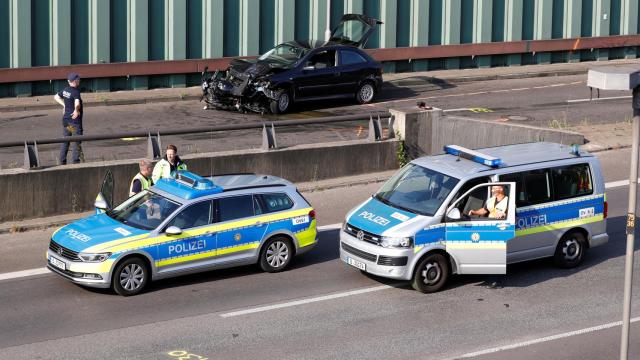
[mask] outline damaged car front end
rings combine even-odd
[[[262,113],[272,112],[277,113],[286,112],[291,103],[291,95],[287,90],[288,84],[276,75],[293,68],[304,55],[310,50],[294,42],[290,42],[277,46],[255,60],[245,59],[236,59],[232,60],[228,69],[224,71],[217,71],[212,74],[203,71],[202,88],[203,92],[202,99],[206,104],[205,109],[211,108],[228,110],[247,111]]]

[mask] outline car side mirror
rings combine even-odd
[[[303,71],[310,71],[315,70],[315,66],[305,66],[304,68],[303,66]]]
[[[169,226],[165,231],[166,234],[172,236],[179,235],[183,232],[182,231],[179,227],[175,226]]]
[[[96,213],[101,213],[106,211],[110,209],[102,193],[99,193],[96,198],[95,203],[94,201],[94,206],[96,210]]]
[[[461,214],[459,209],[454,207],[455,208],[450,209],[447,214],[447,218],[451,220],[460,220],[461,218]]]

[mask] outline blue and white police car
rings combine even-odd
[[[606,228],[607,206],[604,180],[598,159],[574,146],[540,142],[471,150],[455,145],[445,147],[445,154],[419,158],[405,166],[388,180],[379,191],[347,214],[340,236],[340,256],[344,262],[361,270],[379,276],[411,281],[413,287],[420,292],[436,292],[444,286],[450,274],[505,274],[507,264],[551,256],[560,267],[570,268],[580,265],[587,249],[606,243],[608,239]]]
[[[179,172],[177,179],[163,179],[149,189],[136,194],[118,206],[60,228],[52,236],[47,254],[47,266],[50,270],[75,283],[90,287],[113,288],[118,294],[125,295],[136,295],[152,280],[208,270],[257,263],[266,272],[280,272],[289,265],[293,257],[309,250],[317,243],[315,211],[291,182],[274,176],[249,174],[222,175],[205,178],[188,172]],[[103,201],[97,201],[95,206],[104,207]]]

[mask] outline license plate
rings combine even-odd
[[[362,262],[355,260],[351,258],[347,258],[347,262],[348,264],[357,268],[364,271],[365,269],[366,271],[366,264]]]
[[[51,256],[49,260],[52,265],[62,270],[66,270],[66,265],[63,261],[59,260],[52,256]]]

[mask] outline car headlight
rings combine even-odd
[[[383,236],[381,239],[380,245],[386,248],[408,248],[413,246],[413,237],[389,237]]]
[[[112,253],[108,252],[104,253],[79,253],[78,255],[83,262],[102,262],[106,260],[110,257]]]

